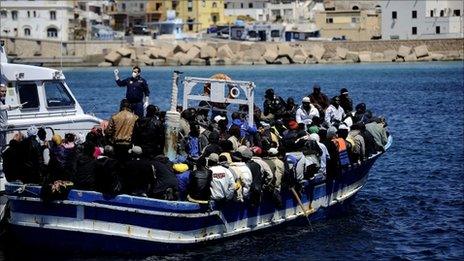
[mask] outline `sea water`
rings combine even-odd
[[[185,76],[208,77],[216,73],[225,73],[235,80],[255,81],[255,103],[261,107],[265,90],[273,87],[276,94],[284,98],[293,97],[297,103],[312,90],[313,84],[318,83],[329,97],[338,95],[341,88],[347,88],[355,104],[363,102],[377,115],[384,115],[388,122],[388,128],[394,139],[393,147],[377,161],[372,169],[366,186],[359,192],[347,211],[330,220],[314,223],[311,229],[304,225],[289,226],[201,247],[180,254],[144,257],[148,260],[167,259],[258,259],[269,260],[292,259],[306,260],[335,259],[339,260],[350,259],[372,260],[377,259],[426,259],[464,259],[464,64],[460,62],[426,63],[281,66],[142,68],[142,75],[147,81],[151,92],[150,101],[165,111],[169,108],[172,72],[175,68],[181,70]],[[120,99],[125,96],[125,89],[116,86],[112,68],[65,68],[64,72],[68,83],[85,111],[106,119],[117,111]],[[120,68],[122,78],[130,76],[130,68]],[[60,258],[89,259],[78,254]],[[90,260],[106,260],[108,256],[94,257]],[[114,260],[123,260],[128,257],[110,257]]]

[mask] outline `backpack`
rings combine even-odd
[[[198,137],[194,137],[190,136],[187,139],[187,152],[189,156],[193,158],[197,158],[200,157],[201,153],[200,145]]]
[[[209,200],[211,195],[210,186],[210,185],[212,178],[212,171],[208,170],[197,170],[190,172],[189,178],[188,189],[188,195],[192,198],[196,200]]]

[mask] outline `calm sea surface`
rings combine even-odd
[[[377,259],[422,260],[464,259],[464,64],[460,62],[442,63],[285,66],[241,67],[178,67],[188,76],[208,77],[215,73],[224,72],[234,79],[254,81],[257,87],[255,94],[257,104],[262,106],[264,91],[272,86],[282,98],[293,97],[297,101],[310,92],[314,83],[318,83],[329,97],[336,95],[342,87],[348,88],[355,104],[364,101],[374,113],[386,116],[394,142],[388,153],[378,160],[372,169],[366,186],[359,192],[347,213],[330,220],[313,224],[313,231],[304,226],[291,226],[237,239],[228,240],[181,254],[147,257],[146,260],[169,259],[263,259],[267,260],[294,259],[355,259],[372,260]],[[125,88],[116,88],[112,69],[91,68],[64,69],[68,83],[85,111],[95,113],[98,117],[107,118],[118,109],[118,103],[125,93]],[[169,107],[172,68],[143,68],[142,75],[148,82],[151,90],[151,101],[165,111]],[[96,257],[68,256],[74,260],[124,260],[120,257]],[[129,68],[121,69],[121,76],[129,76]]]

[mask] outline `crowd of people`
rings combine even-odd
[[[218,202],[232,200],[248,203],[253,206],[258,205],[263,197],[270,197],[277,206],[281,205],[281,191],[283,187],[298,186],[305,180],[319,179],[329,181],[339,178],[345,169],[361,164],[371,156],[383,151],[388,139],[385,118],[373,116],[364,103],[359,103],[353,109],[353,102],[346,87],[340,90],[340,94],[329,99],[321,90],[320,86],[314,85],[313,92],[302,98],[299,106],[292,97],[285,100],[269,88],[265,93],[265,99],[262,110],[257,106],[253,107],[254,124],[247,123],[248,108],[244,105],[229,115],[224,109],[213,111],[217,107],[204,102],[197,108],[178,108],[180,116],[177,150],[178,157],[173,163],[163,153],[165,145],[165,114],[155,105],[144,105],[145,113],[141,112],[141,104],[137,106],[135,115],[134,103],[127,99],[121,101],[119,111],[103,124],[90,130],[85,136],[69,133],[62,137],[58,133],[48,138],[45,129],[34,126],[28,127],[26,135],[17,131],[2,154],[4,172],[9,182],[18,181],[25,183],[50,184],[61,181],[71,181],[75,189],[98,191],[110,196],[126,194],[170,200],[187,200],[195,202],[214,200]]]

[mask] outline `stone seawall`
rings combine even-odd
[[[276,64],[350,63],[365,62],[389,62],[447,60],[464,60],[464,39],[402,40],[383,41],[337,42],[322,41],[281,43],[245,42],[217,40],[188,42],[182,41],[153,41],[148,45],[134,47],[122,41],[71,41],[62,43],[55,41],[39,41],[22,38],[2,38],[6,43],[6,47],[10,57],[15,57],[17,62],[40,62],[49,65],[60,62],[60,53],[63,53],[64,66],[128,66],[172,66],[193,65],[198,66],[213,65],[253,65]]]

